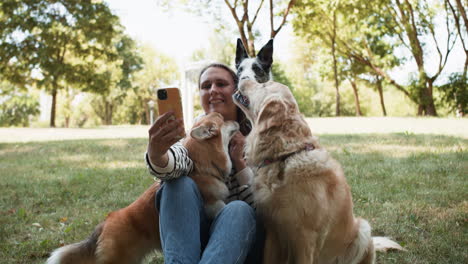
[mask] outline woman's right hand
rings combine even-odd
[[[176,120],[173,112],[171,111],[159,116],[149,130],[149,140],[147,152],[151,163],[157,165],[155,166],[164,167],[167,165],[168,159],[167,152],[171,146],[177,142],[184,134],[184,127],[183,120]]]

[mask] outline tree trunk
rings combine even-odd
[[[55,124],[56,110],[57,92],[57,88],[55,83],[52,92],[52,101],[51,110],[50,123],[50,127],[56,127]]]
[[[422,104],[419,104],[418,107],[417,112],[417,116],[422,116],[423,114],[423,108],[424,108]]]
[[[382,81],[383,80],[379,79],[377,81],[377,89],[379,94],[381,107],[382,107],[383,116],[387,116],[387,114],[385,106],[383,92]]]
[[[428,89],[424,89],[422,92],[422,96],[421,100],[422,102],[418,104],[418,111],[417,115],[420,116],[424,115],[425,116],[438,116],[432,95],[431,93],[430,95]]]
[[[418,115],[433,116],[437,116],[437,113],[435,105],[432,90],[433,92],[433,82],[430,78],[425,80],[425,85],[421,92],[420,93],[420,101],[418,109]]]
[[[113,105],[111,102],[110,106],[108,120],[108,125],[112,125],[113,123],[113,108],[114,110]]]
[[[339,84],[337,68],[337,63],[335,46],[336,44],[336,11],[334,11],[333,20],[334,25],[333,30],[333,34],[331,42],[333,61],[334,79],[335,83],[336,95],[336,116],[340,116],[340,103]]]
[[[434,101],[433,92],[433,82],[432,80],[428,80],[427,84],[427,88],[425,90],[425,95],[427,98],[426,111],[426,115],[431,116],[437,116],[437,113]]]
[[[355,100],[356,116],[362,116],[362,111],[361,111],[359,98],[357,85],[355,81],[354,80],[350,80],[350,82],[352,86],[354,94]]]
[[[105,104],[104,106],[105,110],[104,117],[104,124],[107,125],[112,125],[112,121],[113,107],[112,103],[107,102],[107,100],[105,100]]]

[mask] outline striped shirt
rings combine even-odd
[[[149,159],[148,153],[145,153],[145,160],[150,174],[163,181],[174,179],[185,175],[189,175],[193,168],[193,161],[189,158],[187,149],[179,141],[171,147],[168,154],[169,160],[167,165],[163,168],[152,164]],[[225,183],[229,190],[229,194],[224,202],[228,203],[235,200],[240,200],[244,201],[255,208],[254,204],[252,183],[253,179],[253,172],[248,166],[242,170],[237,172],[233,169],[230,174]]]

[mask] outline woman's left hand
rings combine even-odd
[[[233,163],[234,169],[238,172],[245,168],[246,167],[246,163],[244,158],[244,154],[245,138],[242,134],[241,132],[237,132],[232,138],[230,142],[229,151],[230,156]]]

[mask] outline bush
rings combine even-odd
[[[2,87],[0,95],[0,126],[29,126],[30,119],[40,113],[39,108],[39,103],[37,95],[26,92],[20,92],[17,88],[12,86],[8,84],[2,83]]]

